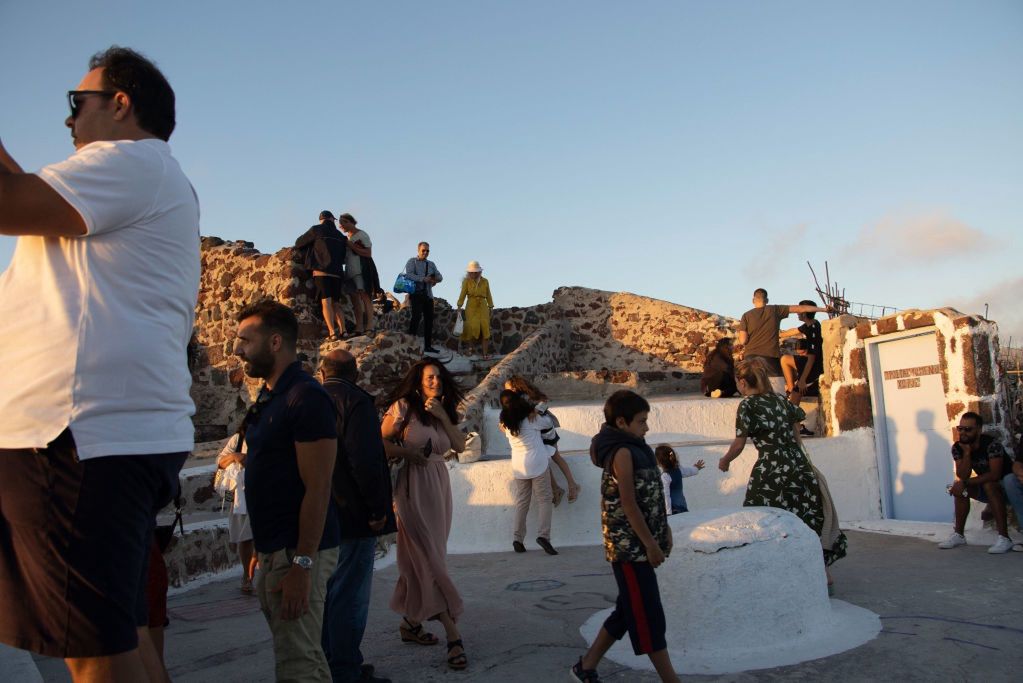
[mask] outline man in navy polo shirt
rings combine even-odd
[[[269,299],[244,308],[237,316],[238,326],[235,353],[243,362],[246,375],[265,379],[264,387],[247,414],[245,485],[248,508],[260,569],[256,581],[256,591],[273,636],[277,681],[331,681],[330,673],[320,642],[326,583],[337,563],[339,539],[336,516],[328,513],[331,481],[337,448],[334,405],[320,384],[303,370],[296,354],[298,323],[292,309]]]

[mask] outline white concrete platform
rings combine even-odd
[[[820,540],[797,516],[783,510],[761,506],[739,509],[712,509],[670,517],[675,548],[656,574],[665,615],[667,647],[677,672],[689,674],[721,674],[795,664],[849,650],[875,638],[882,626],[876,613],[828,598]],[[606,656],[633,669],[654,670],[648,656],[635,656],[628,637],[615,644]],[[595,613],[579,630],[591,643],[613,607]]]
[[[506,551],[511,547],[514,500],[511,489],[512,476],[510,458],[484,460],[466,465],[449,463],[454,508],[452,529],[448,545],[449,552],[459,554]],[[879,488],[871,431],[865,430],[832,438],[808,439],[805,443],[812,460],[828,481],[841,520],[881,520]],[[688,465],[702,458],[707,465],[701,473],[684,481],[685,494],[691,511],[727,507],[741,508],[750,472],[758,454],[750,443],[726,474],[717,470],[717,462],[727,449],[727,441],[675,447],[681,462]],[[570,504],[565,500],[554,510],[551,541],[555,547],[601,544],[599,484],[602,470],[593,465],[587,453],[566,453],[565,458],[582,490],[577,501]],[[535,503],[527,521],[527,546],[531,546],[537,529]],[[555,466],[555,477],[564,486],[564,480]]]

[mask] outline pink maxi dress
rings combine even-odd
[[[446,546],[452,519],[452,499],[449,475],[443,456],[450,448],[450,441],[443,429],[425,425],[410,412],[406,401],[400,400],[391,405],[386,414],[392,416],[397,424],[405,424],[403,440],[406,447],[421,448],[432,438],[432,451],[427,465],[407,465],[401,469],[393,492],[397,516],[397,563],[399,575],[390,604],[391,609],[415,622],[426,621],[447,610],[454,620],[463,612],[462,600],[448,573],[446,563]]]

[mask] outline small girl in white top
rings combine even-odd
[[[704,460],[698,460],[691,467],[679,465],[675,451],[669,444],[661,443],[655,450],[655,456],[662,471],[661,480],[663,486],[666,509],[668,515],[676,514],[689,511],[683,490],[683,478],[694,476],[705,466]]]
[[[576,482],[568,465],[560,453],[556,444],[560,438],[556,429],[560,425],[556,417],[547,408],[548,397],[535,386],[520,375],[514,375],[506,380],[503,388],[519,393],[527,402],[531,403],[538,415],[550,417],[553,423],[552,427],[543,433],[543,441],[549,448],[553,460],[565,477],[568,488],[568,503],[575,501],[581,488]],[[559,486],[551,469],[550,477],[553,494],[553,506],[559,505],[564,494],[565,490]]]
[[[513,547],[516,552],[525,552],[524,540],[526,529],[526,518],[533,495],[537,498],[539,517],[537,544],[552,556],[558,554],[550,542],[550,531],[553,502],[549,471],[551,452],[543,442],[542,432],[553,427],[553,420],[549,417],[538,415],[531,404],[514,391],[504,389],[500,396],[501,409],[499,422],[511,445],[513,488],[516,503],[513,532]]]

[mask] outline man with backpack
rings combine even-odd
[[[341,306],[341,299],[345,260],[347,249],[347,238],[336,228],[335,217],[328,209],[319,213],[320,223],[311,227],[295,241],[295,248],[301,250],[304,268],[312,272],[317,297],[321,303],[323,316],[328,330],[328,340],[342,339],[347,334]]]

